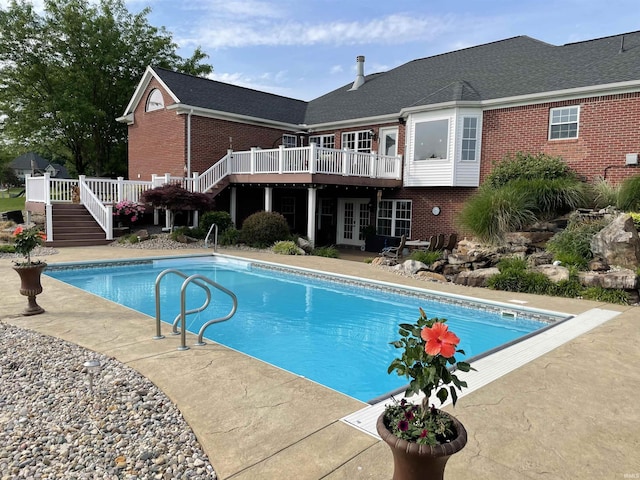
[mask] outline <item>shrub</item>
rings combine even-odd
[[[182,226],[174,229],[170,234],[170,235],[171,240],[176,241],[179,237],[183,235],[188,236],[192,236],[192,232],[190,228],[186,226]]]
[[[558,296],[570,298],[574,298],[582,296],[584,288],[578,280],[574,278],[570,278],[569,280],[562,280],[557,283],[549,294],[556,296]]]
[[[618,194],[618,200],[617,207],[624,211],[640,211],[640,174],[632,177],[627,178],[621,183]]]
[[[252,247],[263,248],[273,245],[276,241],[286,240],[290,238],[289,227],[285,218],[281,213],[261,211],[250,215],[243,223],[240,235],[240,241]]]
[[[533,212],[535,205],[527,193],[510,185],[506,185],[498,189],[483,188],[464,205],[458,218],[460,223],[483,241],[493,243],[499,241],[506,232],[521,230],[525,226],[534,222],[536,218]]]
[[[485,180],[485,184],[494,189],[502,187],[512,181],[520,179],[553,179],[566,178],[577,180],[576,174],[564,161],[561,157],[555,157],[542,153],[534,154],[518,152],[514,155],[507,155],[499,162],[494,162],[492,170]]]
[[[618,196],[620,188],[621,187],[612,185],[609,181],[602,177],[598,177],[590,186],[592,198],[592,204],[594,208],[604,208],[610,206],[616,206],[618,203]]]
[[[302,254],[299,247],[293,241],[287,240],[289,241],[282,241],[276,242],[272,248],[273,252],[277,254],[290,255],[300,255]]]
[[[582,296],[586,299],[618,304],[628,305],[629,301],[629,296],[624,290],[616,289],[606,289],[602,287],[589,287],[582,292]]]
[[[240,231],[233,227],[228,227],[223,233],[219,235],[218,240],[219,245],[236,245],[239,241],[240,235]]]
[[[559,214],[563,214],[581,207],[587,206],[588,202],[588,189],[586,184],[575,179],[571,178],[558,178],[550,179],[535,178],[531,179],[519,179],[508,184],[513,188],[520,191],[522,196],[528,196],[532,205],[532,209],[538,218],[551,218]]]
[[[527,270],[527,262],[525,259],[516,257],[509,257],[501,260],[497,266],[501,273],[488,278],[488,288],[498,290],[538,294],[549,294],[554,288],[555,284],[545,275],[539,272],[532,272]]]
[[[327,246],[323,247],[318,247],[314,249],[311,253],[312,255],[317,256],[331,258],[339,258],[339,252],[335,246]]]
[[[640,232],[640,213],[632,212],[630,212],[630,216],[632,217],[635,228]]]
[[[429,265],[433,263],[442,258],[442,251],[413,251],[410,256],[410,259],[416,261]]]
[[[587,264],[594,257],[590,247],[592,237],[606,226],[608,220],[600,219],[589,220],[574,216],[569,222],[566,229],[554,235],[546,244],[546,249],[553,254],[556,259],[568,265],[574,265],[581,269],[586,268]]]
[[[14,245],[0,245],[0,253],[15,253],[15,249]]]
[[[229,213],[222,211],[211,211],[205,213],[200,217],[199,224],[198,228],[204,232],[204,237],[207,234],[212,224],[216,224],[218,227],[218,234],[220,235],[229,228],[234,227],[233,222]]]

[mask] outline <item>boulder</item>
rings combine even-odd
[[[135,234],[141,242],[149,239],[151,237],[146,229],[142,229],[137,231],[136,230]]]
[[[533,245],[541,245],[546,243],[555,233],[548,231],[533,231],[531,232],[509,232],[504,235],[504,240],[510,244],[522,246]]]
[[[486,287],[489,278],[500,273],[499,269],[495,267],[477,270],[463,271],[457,274],[453,280],[453,283],[475,287]]]
[[[601,257],[610,265],[618,266],[626,268],[634,269],[640,266],[640,238],[634,225],[632,217],[628,214],[620,214],[614,218],[610,224],[594,236],[591,241],[591,250],[595,256]]]
[[[597,286],[608,289],[615,289],[634,290],[638,288],[638,277],[635,272],[635,271],[627,269],[622,269],[606,272],[579,272],[578,275],[580,283],[585,286],[590,287],[595,287]]]
[[[533,266],[551,264],[553,261],[553,254],[549,252],[545,251],[536,252],[531,254],[527,259],[529,266]]]
[[[371,265],[378,266],[393,266],[397,265],[397,260],[386,257],[379,256],[374,258],[371,262]]]
[[[457,265],[445,265],[441,273],[447,277],[451,277],[456,275],[462,272],[471,270],[471,267],[467,264],[461,264]]]
[[[610,270],[610,267],[606,261],[599,257],[597,257],[588,262],[588,270],[593,271],[602,272],[606,272]]]
[[[432,281],[444,283],[448,283],[448,280],[444,275],[428,271],[418,271],[416,275],[420,278]]]
[[[312,252],[313,248],[312,244],[307,240],[301,237],[298,237],[297,241],[297,245],[304,253],[305,254],[309,254]]]
[[[541,265],[535,266],[531,268],[532,271],[542,273],[555,283],[557,283],[563,280],[569,280],[570,275],[568,268],[557,265],[545,264],[547,265]]]
[[[402,263],[395,266],[393,270],[398,270],[408,274],[415,274],[419,271],[424,270],[428,270],[428,266],[421,262],[413,260],[407,260]]]

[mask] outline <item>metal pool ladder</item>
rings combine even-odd
[[[172,330],[173,334],[181,333],[181,344],[178,350],[186,350],[190,348],[186,346],[186,315],[200,312],[204,310],[209,306],[211,299],[211,291],[209,285],[225,293],[231,297],[233,304],[232,308],[228,314],[222,317],[208,321],[200,328],[196,345],[201,346],[206,344],[203,341],[203,336],[205,331],[210,325],[228,320],[237,312],[237,298],[235,294],[226,288],[203,275],[198,274],[188,275],[177,269],[168,269],[161,272],[157,277],[155,283],[156,325],[156,340],[166,338],[161,333],[160,296],[160,284],[162,279],[169,274],[175,274],[185,279],[181,286],[180,295],[180,312],[173,321]],[[205,290],[207,298],[203,305],[194,309],[186,311],[186,289],[191,282]],[[181,331],[177,332],[177,328],[179,321],[181,324]]]

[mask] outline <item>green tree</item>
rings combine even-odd
[[[202,76],[212,71],[212,67],[201,62],[207,57],[198,47],[188,60],[178,56],[171,34],[162,27],[158,28],[148,24],[149,7],[134,15],[128,12],[123,0],[100,0],[94,3],[83,0],[46,0],[43,14],[37,14],[28,2],[13,0],[6,9],[0,9],[0,111],[2,133],[18,147],[38,147],[67,160],[71,170],[78,174],[126,174],[126,126],[114,120],[121,115],[146,67],[154,65]]]

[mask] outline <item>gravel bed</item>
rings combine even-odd
[[[90,351],[74,344],[0,322],[0,459],[0,479],[216,479],[216,474],[192,431],[175,405],[152,383],[134,370],[110,357]],[[89,387],[89,376],[82,364],[88,360],[99,360],[102,370],[94,377],[93,388]]]

